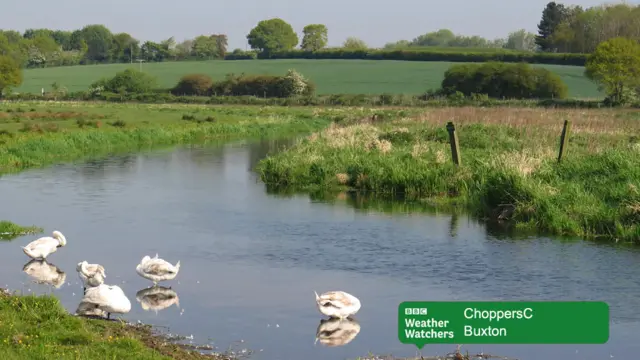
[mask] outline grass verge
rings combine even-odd
[[[24,235],[41,233],[44,231],[42,228],[35,226],[23,226],[12,223],[12,222],[0,220],[0,240],[12,240],[16,238]]]
[[[409,198],[427,200],[432,203],[465,208],[481,218],[514,222],[517,229],[549,234],[640,243],[640,140],[638,136],[640,112],[631,110],[589,110],[443,108],[424,111],[391,110],[371,117],[372,109],[317,109],[318,116],[340,119],[322,132],[315,133],[288,150],[262,160],[258,165],[262,180],[274,189],[285,187],[317,192],[333,189],[348,189],[390,196],[400,194]],[[462,164],[459,168],[452,164],[448,135],[445,126],[448,120],[456,124],[462,155]],[[558,144],[564,120],[570,120],[572,125],[567,152],[562,163],[557,163]]]
[[[203,355],[198,352],[186,350],[175,344],[166,341],[154,335],[148,326],[130,325],[117,321],[92,320],[71,315],[66,312],[54,296],[14,296],[4,290],[0,290],[0,351],[7,359],[123,359],[127,358],[144,359],[231,359],[225,355]]]

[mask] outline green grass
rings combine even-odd
[[[214,80],[222,80],[227,73],[235,73],[284,75],[288,69],[295,69],[316,83],[318,94],[420,94],[429,89],[439,88],[445,72],[453,63],[445,62],[380,61],[372,60],[323,60],[284,59],[278,60],[207,61],[152,63],[142,65],[143,71],[157,76],[161,87],[173,87],[182,75],[193,73],[202,73],[210,75]],[[130,67],[139,68],[137,64],[109,64],[97,65],[32,69],[25,70],[23,85],[15,91],[39,93],[43,87],[50,92],[53,81],[66,87],[70,91],[85,91],[91,83],[100,78],[113,76],[117,72]],[[560,75],[569,88],[569,96],[576,98],[600,98],[605,97],[591,81],[583,76],[584,67],[551,65],[533,65],[545,67]]]
[[[208,357],[184,350],[175,345],[165,344],[158,338],[153,336],[147,327],[125,325],[118,321],[93,320],[69,315],[54,296],[14,296],[0,290],[0,351],[5,359],[155,359],[229,359],[225,356]]]
[[[0,240],[12,240],[18,237],[29,234],[35,234],[42,233],[43,229],[39,227],[35,226],[23,226],[12,223],[12,222],[0,220]]]
[[[480,217],[494,220],[501,217],[512,220],[518,230],[640,243],[640,142],[637,133],[640,128],[640,112],[626,110],[589,110],[442,108],[425,111],[415,110],[388,110],[377,117],[391,121],[369,121],[370,109],[327,109],[318,116],[332,116],[342,122],[314,135],[288,150],[262,160],[258,166],[262,180],[274,189],[286,187],[317,192],[347,188],[384,195],[402,194],[410,198],[462,207]],[[458,168],[452,163],[445,123],[452,120],[456,123],[462,154],[462,166]],[[562,164],[557,164],[557,149],[564,119],[572,120],[568,149]]]
[[[284,136],[317,130],[327,125],[329,121],[312,115],[312,108],[293,110],[281,107],[212,107],[188,105],[173,105],[111,104],[27,102],[0,106],[0,174],[20,171],[24,169],[43,166],[65,161],[72,161],[103,156],[111,153],[142,150],[154,147],[188,143],[201,143],[239,137]]]

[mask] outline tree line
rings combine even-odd
[[[177,43],[173,37],[159,42],[148,41],[142,42],[127,33],[113,33],[103,25],[87,25],[81,29],[73,31],[69,31],[46,29],[27,29],[23,34],[13,30],[0,30],[0,56],[9,56],[22,67],[39,67],[105,63],[126,63],[141,60],[149,62],[155,62],[185,60],[207,60],[224,58],[227,51],[227,36],[223,34],[201,35],[194,38]]]
[[[248,43],[253,51],[247,52],[237,49],[228,53],[228,37],[224,34],[203,35],[177,43],[174,37],[158,42],[138,40],[128,33],[113,33],[103,25],[88,25],[79,30],[71,31],[44,29],[28,29],[23,33],[12,30],[0,30],[0,56],[10,56],[21,67],[39,67],[107,63],[125,63],[139,61],[155,62],[187,60],[238,59],[294,57],[310,57],[305,53],[325,51],[324,58],[334,53],[331,58],[372,58],[366,54],[345,56],[341,53],[373,52],[363,40],[353,37],[347,38],[339,48],[327,48],[329,29],[323,24],[310,24],[303,27],[301,39],[289,23],[279,18],[274,18],[259,22],[247,35]],[[506,38],[489,40],[479,36],[469,36],[454,34],[450,29],[442,29],[417,36],[412,40],[403,40],[385,45],[383,49],[374,51],[395,52],[393,56],[373,56],[382,59],[432,61],[523,61],[577,65],[583,65],[586,58],[539,55],[517,55],[503,56],[498,54],[499,50],[533,54],[556,53],[581,54],[593,52],[599,43],[615,37],[623,37],[640,41],[640,5],[632,5],[624,3],[612,5],[608,4],[585,8],[549,2],[542,11],[537,35],[522,29],[510,33]],[[407,54],[406,51],[429,50],[440,52],[446,48],[469,53],[458,60],[443,58],[438,54],[425,55]],[[494,55],[480,56],[482,48]]]

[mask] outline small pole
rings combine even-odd
[[[566,150],[566,144],[568,140],[568,136],[571,124],[569,120],[565,120],[564,123],[563,129],[561,135],[559,151],[558,158],[558,163],[560,163],[563,155]]]
[[[449,136],[451,148],[452,159],[454,164],[458,166],[461,164],[458,139],[454,124],[452,122],[448,122],[446,126]]]

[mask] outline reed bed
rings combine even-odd
[[[640,156],[640,145],[638,136],[640,112],[631,110],[569,110],[497,108],[440,108],[418,111],[394,110],[384,114],[374,113],[369,109],[352,109],[352,116],[345,116],[343,109],[317,109],[314,115],[332,117],[338,120],[324,130],[313,134],[286,151],[265,159],[257,166],[262,178],[272,189],[285,187],[316,191],[333,188],[350,189],[387,195],[401,194],[407,197],[459,206],[484,219],[512,221],[518,229],[550,234],[640,243]],[[460,145],[462,162],[460,166],[453,165],[446,124],[451,120],[456,126]],[[560,164],[557,159],[561,131],[565,120],[571,121],[568,148]]]

